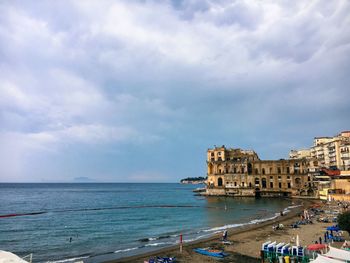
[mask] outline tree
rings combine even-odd
[[[338,225],[340,229],[348,232],[350,236],[350,211],[346,211],[339,215],[338,216]]]

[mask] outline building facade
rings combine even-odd
[[[316,161],[318,168],[326,168],[344,170],[350,170],[350,156],[349,152],[350,146],[350,131],[344,131],[339,134],[335,136],[331,137],[315,137],[314,140],[313,145],[310,149],[300,150],[292,150],[288,156],[292,159],[296,159],[301,157],[309,160]]]
[[[207,150],[207,173],[208,177],[206,195],[213,195],[248,196],[313,196],[314,194],[312,178],[308,174],[308,161],[304,158],[300,159],[276,160],[261,160],[255,151],[229,148],[222,146]]]

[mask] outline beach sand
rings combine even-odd
[[[216,236],[203,240],[184,244],[182,253],[179,252],[179,246],[174,246],[169,248],[165,248],[154,252],[122,259],[111,261],[108,263],[130,263],[143,262],[154,256],[163,256],[176,257],[179,262],[192,262],[197,263],[214,262],[218,262],[218,259],[198,254],[192,251],[194,248],[203,247],[210,247],[216,249],[222,249],[230,255],[219,262],[260,262],[260,256],[261,244],[269,240],[280,242],[290,243],[295,246],[296,235],[299,235],[300,245],[305,246],[313,243],[321,237],[323,237],[326,227],[332,225],[332,223],[323,223],[313,220],[313,224],[301,225],[300,228],[291,228],[290,225],[300,219],[298,215],[304,208],[300,207],[285,215],[270,221],[242,228],[234,229],[229,231],[228,239],[232,243],[229,245],[225,245],[220,241],[221,233]],[[285,227],[281,230],[273,230],[272,226],[278,223],[282,223]],[[305,207],[309,206],[311,202],[306,202]],[[339,247],[341,243],[333,245]],[[346,233],[345,237],[349,239]]]

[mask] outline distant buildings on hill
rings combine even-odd
[[[350,140],[350,131],[345,131],[334,137],[315,137],[314,144],[310,149],[296,150],[292,150],[287,160],[282,159],[278,160],[261,160],[254,151],[231,148],[226,148],[224,145],[220,147],[215,147],[207,150],[207,186],[206,195],[252,196],[279,196],[307,198],[317,198],[326,199],[330,198],[345,199],[350,199],[350,160],[349,156]]]
[[[183,184],[203,184],[205,183],[207,178],[201,177],[187,177],[189,178],[182,179],[180,182]]]

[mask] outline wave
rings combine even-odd
[[[124,249],[114,251],[114,253],[120,253],[127,252],[138,249],[142,248],[142,246],[140,247],[136,247]]]
[[[168,245],[172,245],[176,243],[170,242],[159,242],[157,243],[152,243],[144,245],[144,247],[152,247],[159,246]]]
[[[141,242],[146,242],[158,240],[163,239],[174,237],[178,236],[176,235],[166,235],[157,237],[144,238],[137,240]]]
[[[217,233],[221,233],[223,230],[228,229],[236,228],[244,226],[257,224],[271,220],[275,219],[281,214],[277,212],[270,216],[258,219],[253,219],[248,222],[244,223],[238,223],[215,227],[209,229],[205,229],[199,230],[195,232],[184,233],[184,237],[188,237],[189,238],[184,238],[183,242],[186,243],[195,241],[212,236]],[[161,235],[156,237],[152,237],[142,238],[136,241],[141,242],[140,246],[133,247],[122,249],[117,250],[112,253],[116,253],[114,254],[126,253],[137,250],[143,249],[169,246],[179,244],[179,239],[177,238],[181,235],[178,232],[173,234],[169,234]],[[46,263],[58,263],[73,262],[80,259],[89,258],[89,255],[84,257],[76,257],[74,258],[55,261],[49,261]],[[303,205],[292,205],[283,209],[283,214],[289,213],[293,209]],[[154,242],[160,240],[164,239],[164,242]]]
[[[218,227],[210,228],[212,229],[203,230],[203,232],[210,232],[217,233],[227,229],[235,228],[248,225],[256,224],[272,220],[277,218],[280,214],[281,213],[276,213],[272,216],[260,219],[254,219],[246,223],[231,224]],[[284,208],[283,213],[284,214],[288,213],[292,210],[290,209],[296,208],[301,206],[303,205],[294,205]]]
[[[81,256],[83,257],[78,257],[66,259],[54,261],[47,261],[47,263],[59,263],[70,262],[74,262],[78,260],[89,258],[91,256]]]

